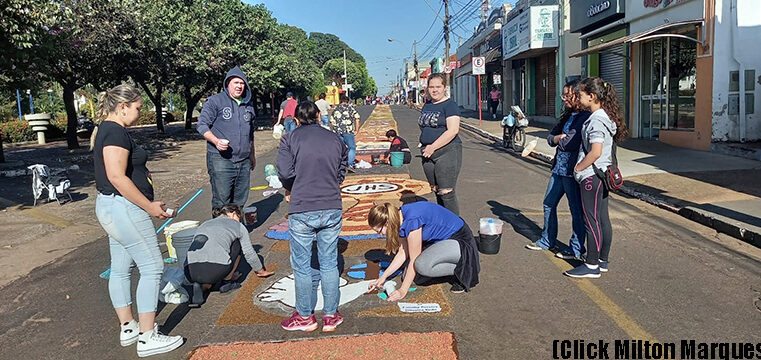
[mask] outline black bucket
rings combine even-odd
[[[496,254],[499,252],[501,240],[501,234],[490,235],[480,234],[477,240],[478,249],[481,253],[486,254]]]

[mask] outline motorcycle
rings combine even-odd
[[[513,112],[511,112],[502,119],[503,134],[502,145],[506,148],[512,148],[515,152],[520,151],[526,146],[526,136],[525,129],[529,123],[528,119],[520,114],[513,115]]]

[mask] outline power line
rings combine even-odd
[[[418,40],[418,42],[422,42],[430,32],[433,27],[433,25],[435,25],[438,19],[438,15],[443,7],[443,2],[439,9],[436,17],[434,17],[433,21],[426,32],[420,40]]]

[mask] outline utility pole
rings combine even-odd
[[[344,67],[344,84],[346,88],[347,97],[349,97],[349,93],[350,93],[348,85],[347,69],[346,56],[346,52],[344,49],[343,53]]]
[[[449,13],[449,0],[443,0],[445,9],[444,28],[445,50],[446,55],[444,63],[446,67],[449,65],[450,45],[449,41],[450,37],[449,30],[450,30],[449,25],[450,18]]]
[[[418,63],[417,52],[417,42],[415,39],[414,44],[414,63],[415,79],[416,83],[415,92],[415,99],[414,103],[418,103],[419,94],[418,94],[420,86],[419,79]]]

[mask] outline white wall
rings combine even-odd
[[[675,0],[664,8],[662,5],[656,8],[644,6],[644,0],[632,0],[626,2],[626,12],[625,19],[630,25],[630,33],[634,34],[651,29],[664,24],[703,18],[703,5],[704,0],[682,0],[678,2]],[[753,2],[759,0],[749,0]]]
[[[713,100],[712,104],[713,118],[712,141],[740,141],[740,120],[739,115],[729,115],[729,71],[739,71],[739,65],[733,57],[732,39],[732,27],[736,26],[730,8],[732,0],[717,0],[715,15],[715,27],[714,38],[712,42],[714,59],[713,74]],[[746,140],[751,141],[761,140],[761,54],[758,49],[759,41],[761,37],[761,0],[736,0],[738,5],[738,21],[740,25],[737,29],[738,39],[733,39],[738,48],[738,55],[745,66],[746,70],[755,70],[754,113],[746,115]],[[741,91],[744,84],[740,84]]]
[[[562,40],[564,45],[565,67],[565,72],[564,77],[573,75],[581,75],[581,57],[571,58],[567,57],[570,55],[581,50],[581,41],[578,33],[570,33],[570,19],[571,13],[570,0],[564,0],[563,2],[564,18],[562,22],[564,27],[561,31]],[[558,84],[566,82],[564,78]],[[560,90],[562,93],[562,86]]]

